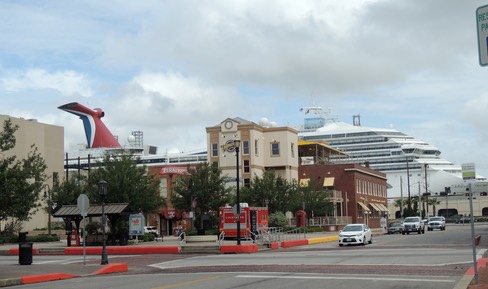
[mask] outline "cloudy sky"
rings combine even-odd
[[[195,1],[125,0],[48,1],[4,1],[0,5],[0,114],[37,120],[65,127],[65,147],[85,142],[81,120],[56,108],[70,102],[79,102],[91,108],[102,107],[106,114],[103,120],[124,146],[130,131],[143,130],[145,143],[158,146],[160,152],[187,152],[205,148],[206,136],[205,127],[217,125],[227,117],[239,117],[256,122],[264,116],[280,125],[300,126],[305,116],[299,109],[305,106],[321,106],[342,122],[352,123],[352,115],[360,113],[362,125],[381,128],[392,127],[438,146],[443,157],[457,164],[475,162],[478,173],[488,177],[488,80],[488,67],[479,66],[475,9],[488,4],[486,0],[457,1],[453,0],[381,0],[259,1],[249,0]]]

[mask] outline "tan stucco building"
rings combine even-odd
[[[239,157],[239,176],[241,181],[241,186],[249,186],[254,176],[261,176],[265,170],[274,170],[276,174],[290,181],[298,179],[298,131],[289,127],[267,127],[239,118],[227,118],[218,125],[206,128],[207,136],[207,142],[208,162],[217,164],[225,175],[232,179],[236,179],[236,158],[232,144],[235,139],[240,140]]]
[[[17,118],[0,114],[0,122],[3,131],[3,122],[10,118],[13,124],[19,127],[15,134],[16,144],[13,149],[3,153],[6,156],[14,155],[19,159],[26,158],[31,150],[33,144],[44,159],[47,166],[45,173],[49,178],[46,182],[45,189],[47,190],[52,189],[53,175],[59,174],[60,179],[63,175],[64,155],[64,127],[41,123],[34,119]],[[36,228],[46,228],[48,223],[48,214],[41,209],[32,216],[31,220],[23,224],[23,230],[32,230]],[[41,197],[42,199],[45,191],[41,191]],[[43,206],[47,207],[47,200]],[[3,228],[4,224],[0,224]]]

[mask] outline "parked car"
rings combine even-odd
[[[433,231],[434,229],[445,230],[445,218],[441,216],[436,216],[434,217],[429,217],[428,222],[428,231]]]
[[[388,229],[388,234],[400,233],[401,234],[403,230],[402,229],[402,224],[398,222],[394,222],[394,223],[389,224]]]
[[[407,234],[411,232],[417,232],[418,234],[425,233],[425,224],[420,217],[416,216],[412,216],[414,217],[408,217],[403,220],[402,225],[402,235]]]
[[[144,233],[148,233],[153,234],[156,236],[159,236],[159,233],[156,227],[157,226],[144,226]]]
[[[339,231],[339,246],[347,245],[352,244],[360,244],[364,245],[367,243],[372,244],[372,231],[367,225],[363,224],[347,224],[343,229]]]
[[[464,216],[462,217],[455,222],[457,223],[470,223],[471,221],[471,217],[467,216]],[[474,221],[476,221],[475,219]]]

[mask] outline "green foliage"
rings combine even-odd
[[[313,215],[318,216],[325,216],[333,211],[333,205],[330,199],[330,193],[323,189],[320,184],[310,181],[306,187],[299,187],[302,192],[301,197],[301,205],[309,217]],[[299,207],[294,210],[300,209]]]
[[[188,166],[188,176],[183,176],[178,178],[174,187],[174,194],[171,194],[171,201],[176,210],[190,211],[191,209],[192,200],[195,200],[196,206],[194,210],[200,221],[200,228],[203,228],[203,218],[199,217],[208,212],[218,212],[219,208],[229,202],[230,189],[226,189],[224,185],[224,179],[221,171],[217,166],[206,163],[202,163],[192,167]]]
[[[284,213],[282,212],[276,212],[269,214],[269,217],[268,222],[270,227],[284,227],[288,225],[288,219]]]
[[[100,180],[104,180],[108,182],[107,193],[105,200],[106,203],[129,203],[130,207],[137,212],[148,213],[156,211],[161,206],[165,204],[163,199],[159,193],[159,180],[155,177],[149,174],[145,166],[136,166],[136,158],[131,153],[116,155],[105,155],[102,166],[91,172],[85,192],[88,193],[90,200],[95,200],[96,203],[101,203],[101,198],[99,194],[97,185]]]
[[[262,177],[255,176],[252,181],[250,187],[243,188],[242,193],[242,201],[248,203],[252,206],[268,206],[269,213],[277,212],[296,211],[304,208],[308,215],[311,216],[312,212],[317,216],[325,216],[333,210],[333,205],[330,201],[328,192],[311,181],[307,187],[302,187],[295,181],[290,182],[278,175],[272,170],[268,170],[263,173]]]
[[[54,236],[44,235],[40,235],[36,236],[27,236],[27,242],[53,242],[58,241],[60,240],[59,236],[55,235]]]
[[[275,212],[282,211],[280,212],[293,211],[299,205],[300,199],[300,192],[296,183],[290,183],[285,179],[277,175],[274,170],[266,170],[261,177],[255,175],[251,183],[251,187],[243,187],[241,194],[241,202],[246,202],[251,206],[266,206],[267,203],[269,212]]]
[[[31,213],[35,212],[40,206],[40,194],[44,180],[46,180],[46,176],[44,173],[46,169],[46,165],[44,160],[34,145],[30,146],[30,151],[25,159],[19,159],[15,156],[6,156],[3,152],[7,152],[15,147],[16,143],[15,133],[18,129],[18,125],[13,125],[12,121],[9,119],[4,121],[3,129],[0,133],[0,221],[8,218],[12,218],[23,221],[31,219]]]
[[[85,230],[87,234],[87,235],[91,235],[96,234],[101,231],[101,224],[97,222],[90,222],[86,224]]]
[[[145,242],[147,242],[154,241],[155,239],[155,235],[150,233],[146,233],[143,235],[138,237],[138,240]]]

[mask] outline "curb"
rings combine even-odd
[[[98,275],[116,273],[127,272],[128,270],[128,265],[124,263],[117,263],[113,264],[110,264],[103,267],[99,269],[90,275]]]
[[[259,251],[259,249],[257,245],[253,244],[248,244],[250,245],[222,245],[220,249],[220,252],[223,254],[227,254],[232,253],[236,254],[241,253],[254,253]]]
[[[466,272],[464,276],[461,279],[456,285],[453,289],[467,289],[474,277],[474,266],[471,266]],[[477,261],[477,269],[482,268],[487,266],[488,258],[479,258]]]
[[[60,273],[50,273],[48,274],[29,275],[16,278],[0,279],[0,287],[14,286],[18,285],[39,283],[44,282],[60,280],[69,279],[79,277],[81,276],[79,275]],[[113,263],[105,266],[97,270],[89,275],[99,275],[106,274],[128,272],[128,265],[123,263]]]

